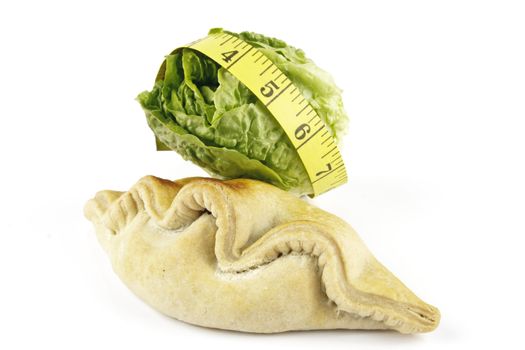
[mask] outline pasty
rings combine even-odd
[[[207,178],[188,178],[173,182],[146,175],[127,192],[101,191],[85,205],[85,215],[95,226],[98,239],[110,258],[115,272],[134,293],[160,312],[186,322],[203,326],[249,332],[267,333],[294,330],[343,328],[350,329],[393,329],[403,333],[427,332],[436,328],[440,318],[438,309],[422,301],[376,260],[350,226],[341,219],[309,204],[304,200],[268,184],[254,180],[240,179],[225,181]]]

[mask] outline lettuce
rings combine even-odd
[[[223,178],[253,178],[268,182],[281,188],[300,194],[311,194],[312,188],[307,173],[295,149],[282,128],[272,115],[250,90],[229,72],[201,53],[188,49],[183,49],[166,56],[163,73],[159,75],[152,90],[143,92],[137,98],[145,112],[148,124],[156,136],[159,148],[175,150],[185,159],[193,162],[211,174]],[[227,32],[239,37],[262,51],[275,65],[281,69],[302,93],[324,122],[337,142],[346,128],[347,117],[343,108],[340,92],[329,74],[317,67],[301,50],[290,46],[280,40],[249,32],[238,34]],[[213,29],[209,32],[221,32],[223,29]]]

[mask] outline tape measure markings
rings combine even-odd
[[[313,184],[321,180],[327,176],[333,173],[337,170],[339,169],[343,169],[344,171],[344,164],[342,164],[340,165],[334,169],[327,172],[321,177],[313,181],[312,184]],[[317,174],[319,174],[318,172]]]
[[[340,180],[346,178],[346,174],[344,173],[338,172],[340,173],[336,175],[335,178],[336,180]]]
[[[321,127],[310,136],[301,144],[297,147],[297,151],[298,150],[308,142],[320,131],[324,128],[325,128],[325,127],[324,123]]]
[[[344,179],[346,179],[346,175],[343,171],[343,173],[339,172],[334,178],[338,181],[340,181]]]
[[[298,116],[308,107],[310,106],[308,105],[307,105],[301,109],[296,115],[297,116]]]
[[[252,91],[261,102],[265,105],[280,124],[295,148],[307,172],[314,191],[314,195],[318,195],[346,181],[346,171],[340,154],[328,129],[313,107],[304,97],[301,92],[293,83],[262,51],[241,39],[227,33],[210,35],[185,46],[198,51],[209,57],[226,69]]]
[[[250,46],[250,49],[249,49],[245,52],[238,58],[228,66],[225,68],[228,69],[228,70],[241,59],[249,52],[253,49],[255,48],[252,46]]]
[[[227,40],[219,44],[221,46],[222,46],[232,39],[234,38],[231,36],[227,39]],[[187,45],[190,46],[192,45]]]
[[[265,105],[267,107],[279,97],[280,97],[281,94],[289,88],[292,84],[292,82],[291,82],[283,89],[271,100]]]
[[[331,186],[332,186],[344,183],[348,180],[346,176],[342,176],[344,177],[338,177],[332,184],[331,182]]]

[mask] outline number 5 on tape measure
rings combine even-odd
[[[311,181],[314,197],[346,182],[347,178],[346,170],[340,154],[330,133],[322,120],[301,93],[281,70],[276,66],[259,50],[241,39],[227,33],[214,33],[200,40],[193,42],[185,47],[199,51],[212,59],[226,69],[250,89],[267,108],[281,125],[297,151]]]

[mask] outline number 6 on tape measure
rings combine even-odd
[[[250,89],[267,108],[281,125],[295,148],[308,174],[312,187],[314,197],[346,182],[347,178],[346,170],[340,154],[334,141],[321,118],[284,73],[276,66],[258,49],[239,38],[227,33],[214,33],[202,39],[185,46],[205,54],[226,69]]]

